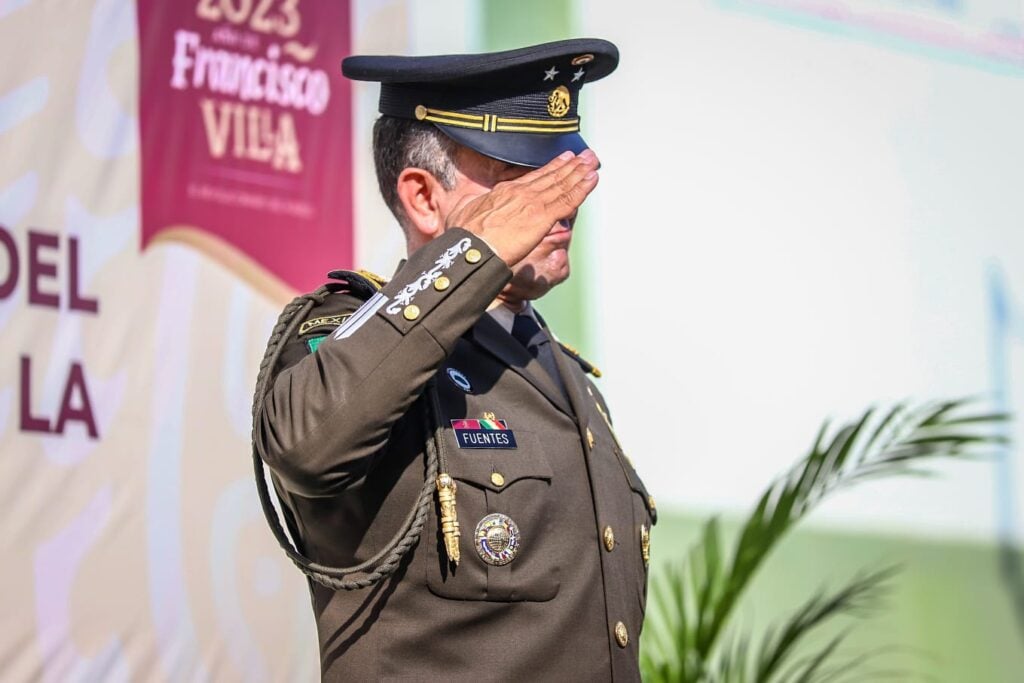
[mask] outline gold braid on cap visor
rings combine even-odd
[[[433,109],[420,105],[415,108],[415,115],[418,120],[431,122],[436,124],[460,127],[492,132],[535,133],[571,133],[580,131],[579,119],[549,120],[502,117],[492,114],[471,114]]]

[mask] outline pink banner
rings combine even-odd
[[[140,120],[142,151],[142,247],[163,238],[186,242],[210,255],[276,299],[287,298],[294,290],[308,291],[321,283],[328,270],[352,265],[351,139],[350,86],[340,75],[340,62],[350,49],[349,0],[193,0],[186,2],[138,0],[140,55]]]

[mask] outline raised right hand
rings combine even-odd
[[[545,165],[513,180],[497,183],[490,191],[463,199],[449,215],[446,222],[448,227],[460,227],[479,236],[511,267],[527,256],[550,231],[554,224],[574,213],[598,183],[597,168],[600,162],[589,148],[578,155],[566,152]]]

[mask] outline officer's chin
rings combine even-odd
[[[531,300],[539,299],[552,289],[568,279],[570,275],[570,268],[567,250],[559,249],[552,252],[539,264],[530,263],[520,266],[516,271],[510,284],[511,288],[518,293],[522,299]]]

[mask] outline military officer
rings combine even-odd
[[[582,87],[613,72],[619,57],[614,44],[581,38],[492,54],[421,57],[349,57],[342,66],[347,77],[382,83],[374,152],[381,192],[405,231],[409,254],[388,282],[369,273],[335,272],[333,282],[287,309],[272,341],[257,392],[253,448],[268,468],[293,545],[287,551],[309,576],[325,680],[637,680],[654,504],[614,434],[607,406],[590,376],[599,372],[556,340],[531,303],[570,275],[568,251],[578,208],[598,182],[598,160],[580,136],[577,106]],[[261,492],[278,540],[285,541],[261,477]]]

